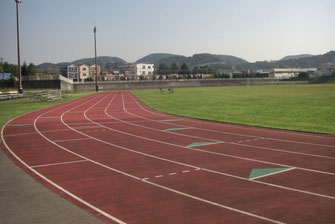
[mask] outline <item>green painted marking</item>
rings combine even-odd
[[[163,131],[169,131],[180,130],[191,129],[189,128],[168,128],[170,129],[166,129]]]
[[[167,120],[162,120],[160,121],[166,122],[175,121],[179,121],[181,119],[169,119]]]
[[[265,169],[252,169],[252,170],[249,176],[249,179],[254,179],[264,176],[280,172],[285,171],[293,168],[267,168]]]
[[[33,123],[25,123],[21,124],[8,124],[8,126],[24,126],[33,125]]]
[[[204,145],[217,144],[217,142],[195,142],[187,146],[188,147],[203,146]]]

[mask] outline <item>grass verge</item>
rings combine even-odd
[[[202,119],[255,126],[322,133],[335,134],[335,84],[309,84],[305,85],[286,85],[264,86],[243,86],[221,87],[199,88],[175,89],[174,94],[169,94],[167,90],[162,93],[158,90],[140,90],[132,92],[149,106],[160,111],[178,115]]]
[[[65,98],[52,102],[32,102],[31,103],[29,99],[21,99],[8,101],[0,102],[0,127],[1,127],[9,120],[20,115],[28,112],[33,111],[50,106],[58,104],[85,96],[90,95],[96,93],[94,92],[83,92],[85,93],[80,93],[70,94],[69,97]]]

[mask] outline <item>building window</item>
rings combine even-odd
[[[86,71],[86,67],[85,68],[84,66],[83,71]]]
[[[148,66],[148,69],[151,69],[151,66]]]
[[[142,69],[145,69],[145,65],[144,66],[143,64]]]

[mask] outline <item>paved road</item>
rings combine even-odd
[[[102,224],[103,222],[85,211],[62,198],[39,183],[14,164],[5,154],[1,148],[0,150],[0,223],[13,224],[40,224],[54,223],[71,224]]]

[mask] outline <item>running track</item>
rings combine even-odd
[[[17,164],[39,181],[63,197],[109,223],[335,223],[335,137],[331,135],[322,135],[251,127],[203,121],[164,114],[150,109],[128,91],[97,94],[26,114],[9,121],[2,129],[2,148]],[[249,178],[252,169],[287,168],[267,175]]]

